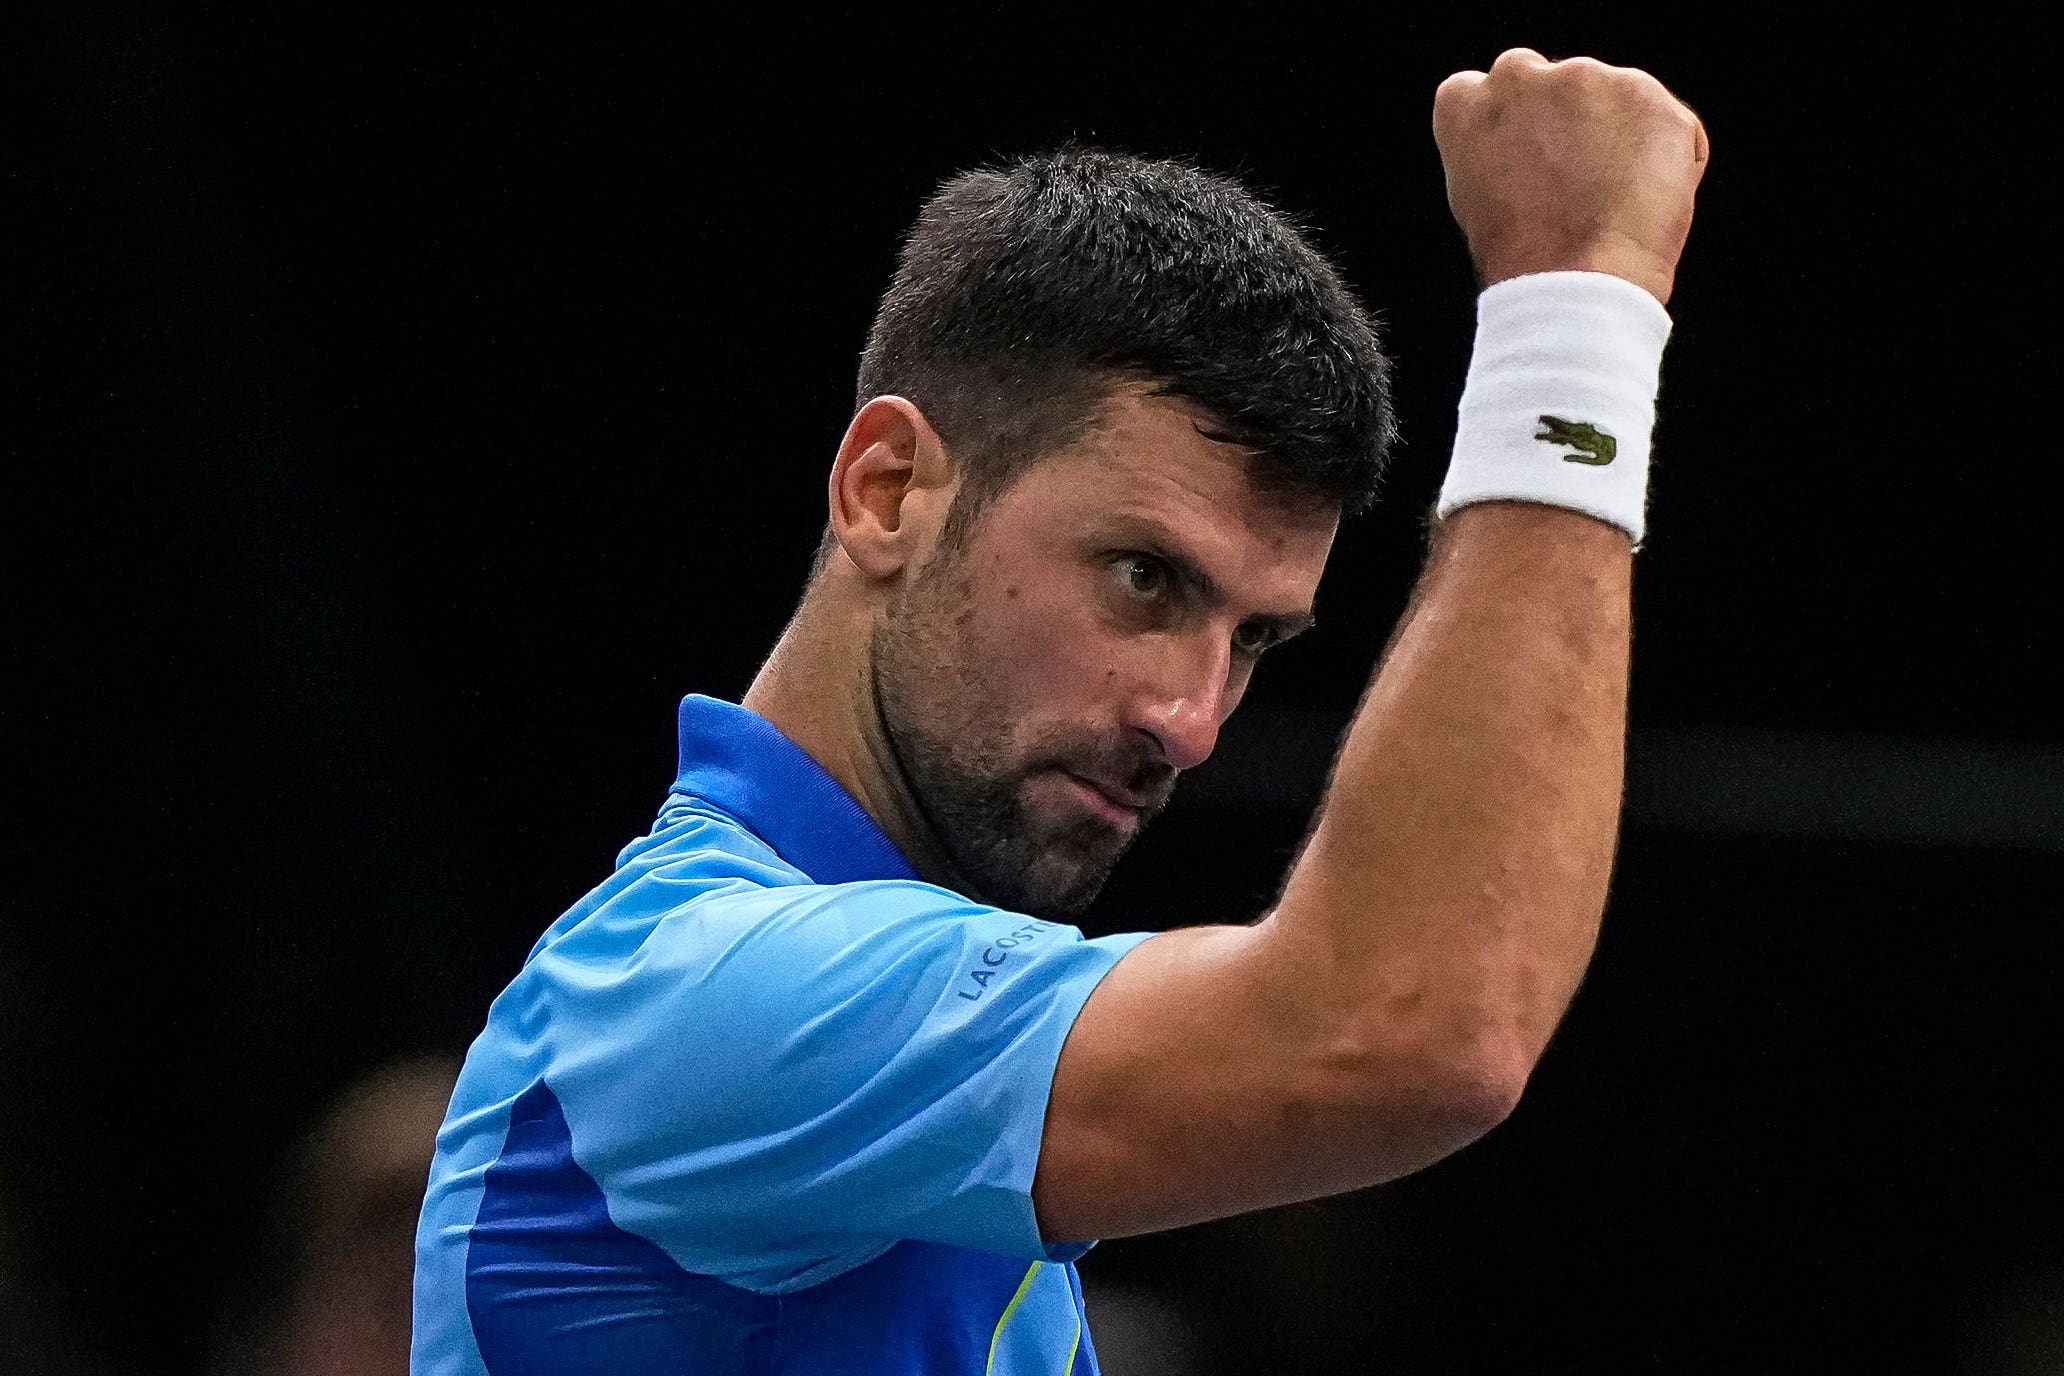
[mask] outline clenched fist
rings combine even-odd
[[[1620,275],[1667,303],[1692,216],[1694,192],[1709,158],[1707,138],[1699,119],[1650,74],[1583,58],[1553,62],[1523,47],[1501,53],[1488,72],[1466,71],[1448,77],[1436,91],[1432,126],[1444,165],[1449,204],[1464,234],[1482,286],[1524,274],[1556,270],[1592,270]]]

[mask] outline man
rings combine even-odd
[[[1486,288],[1457,445],[1425,574],[1341,750],[1319,819],[1274,908],[1258,922],[1089,941],[1056,921],[1080,910],[1183,771],[1204,760],[1267,647],[1303,627],[1340,514],[1367,499],[1390,428],[1382,355],[1367,321],[1320,257],[1238,188],[1183,167],[1074,150],[949,182],[919,217],[862,359],[859,406],[831,467],[827,537],[802,605],[739,707],[692,696],[681,707],[682,770],[651,834],[625,848],[615,874],[545,932],[471,1051],[444,1128],[419,1233],[414,1362],[419,1373],[1088,1373],[1097,1369],[1072,1263],[1092,1241],[1355,1189],[1419,1168],[1479,1136],[1506,1115],[1574,990],[1594,941],[1618,824],[1632,545],[1642,536],[1647,441],[1670,290],[1706,148],[1697,120],[1646,74],[1516,50],[1441,85],[1434,111],[1452,204]]]

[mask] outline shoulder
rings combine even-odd
[[[619,872],[543,935],[510,992],[548,1019],[619,1025],[657,1015],[675,1024],[767,1016],[880,983],[944,977],[943,970],[1001,941],[1015,947],[1049,932],[1079,940],[1079,932],[978,902],[936,885],[901,878],[824,884],[813,883],[747,832],[718,820],[690,816],[627,848]]]
[[[671,912],[657,924],[648,958],[670,967],[672,975],[694,977],[704,998],[719,1001],[777,991],[801,1008],[867,989],[946,982],[961,968],[996,968],[1013,951],[1057,948],[1082,941],[1076,929],[987,905],[935,885],[909,880],[877,880],[828,885],[800,884],[769,888],[738,888],[711,894]]]
[[[737,881],[709,889],[656,873],[653,885],[691,889],[694,895],[662,908],[643,902],[620,912],[605,905],[582,924],[544,945],[525,973],[534,1031],[545,1044],[587,1059],[608,1046],[642,1051],[696,1046],[704,1063],[763,1064],[799,1043],[834,1038],[864,1061],[867,1047],[897,1047],[924,1036],[961,1033],[1014,1007],[1025,1013],[1058,997],[1071,1008],[1136,938],[1090,942],[1074,927],[987,905],[938,886],[911,880],[765,886]]]

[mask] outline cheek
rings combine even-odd
[[[1106,696],[1119,677],[1116,647],[1089,600],[1078,591],[1043,593],[1023,582],[1006,579],[993,592],[981,647],[1008,695],[1020,701],[1024,716],[1046,718],[1079,716],[1081,707]]]
[[[1230,660],[1223,699],[1223,711],[1228,714],[1237,707],[1251,681],[1255,665],[1254,661],[1241,659],[1236,655]]]

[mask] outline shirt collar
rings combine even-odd
[[[817,762],[766,719],[744,707],[694,693],[681,701],[679,712],[680,769],[672,792],[703,800],[735,818],[813,881],[827,884],[886,878],[917,879],[916,871],[858,802]]]

